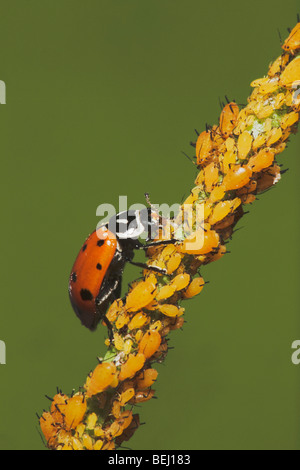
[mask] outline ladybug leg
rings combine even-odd
[[[159,240],[147,243],[143,245],[142,243],[139,249],[148,249],[149,247],[153,247],[163,245],[173,244],[177,242],[177,240],[173,239],[170,239],[166,240]]]
[[[120,296],[121,286],[120,276],[115,278],[109,278],[108,282],[104,282],[104,283],[95,301],[96,305],[97,323],[102,320],[108,328],[108,335],[111,342],[113,338],[113,328],[111,323],[106,316],[106,311],[112,299]]]
[[[149,270],[155,272],[165,275],[167,275],[167,271],[161,268],[149,265],[148,265],[145,263],[134,262],[130,260],[127,261],[131,262],[129,263],[135,266],[140,267],[143,269]]]

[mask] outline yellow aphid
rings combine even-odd
[[[128,401],[134,396],[135,392],[134,388],[129,388],[121,394],[119,399],[120,403],[121,406],[125,406]]]
[[[278,93],[275,98],[274,107],[277,111],[279,109],[284,105],[286,96],[284,93]]]
[[[170,258],[167,263],[167,273],[170,274],[171,274],[177,270],[180,264],[182,259],[182,255],[179,254],[181,253],[175,252]]]
[[[251,135],[248,131],[245,131],[239,136],[237,145],[238,149],[238,155],[239,159],[244,160],[248,155],[251,149],[253,139]]]
[[[115,418],[119,418],[121,411],[121,406],[119,401],[118,400],[114,400],[113,404],[112,405],[112,414]],[[99,437],[101,437],[100,435]]]
[[[272,129],[272,120],[273,119],[270,118],[266,119],[264,126],[264,131],[267,135]]]
[[[76,435],[78,435],[78,437],[81,437],[83,434],[85,430],[85,425],[82,423],[80,423],[76,428]]]
[[[166,299],[170,297],[175,293],[176,289],[175,287],[169,284],[160,288],[160,289],[157,295],[156,296],[156,300],[160,301]]]
[[[220,120],[220,130],[221,134],[225,137],[229,137],[232,133],[235,127],[239,113],[239,108],[237,104],[233,102],[227,104],[224,108],[221,113]]]
[[[153,330],[159,331],[161,330],[163,326],[160,320],[159,320],[155,322],[150,325],[149,329],[150,331]]]
[[[155,283],[152,277],[151,279],[150,278],[145,281],[141,281],[128,295],[126,301],[126,309],[129,311],[136,311],[141,309],[151,302],[155,298],[156,292],[156,284],[157,280],[155,278]]]
[[[155,383],[156,379],[157,379],[158,373],[155,369],[151,368],[149,368],[140,373],[137,378],[137,388],[138,390],[142,390],[150,387]]]
[[[198,137],[196,144],[196,151],[197,165],[200,165],[207,161],[210,157],[210,154],[213,148],[213,143],[211,137],[211,133],[209,132],[202,132]]]
[[[72,446],[73,450],[84,450],[83,444],[81,442],[78,438],[74,437],[72,439]]]
[[[85,387],[87,391],[86,396],[90,397],[103,391],[109,386],[110,386],[115,378],[117,372],[115,364],[112,362],[105,362],[98,365],[94,370],[91,376],[87,377]]]
[[[169,258],[172,254],[176,252],[176,248],[175,245],[169,244],[163,250],[161,254],[161,256],[164,260],[169,259]]]
[[[267,142],[267,146],[271,146],[278,142],[282,137],[282,132],[281,128],[273,128],[269,134],[268,135]]]
[[[299,113],[295,112],[290,112],[292,113],[287,114],[282,118],[281,125],[282,129],[287,129],[288,127],[292,127],[299,119]],[[299,70],[300,72],[300,69]]]
[[[231,137],[227,138],[227,139],[225,143],[227,151],[231,151],[231,152],[235,150],[236,148],[236,142],[234,138]]]
[[[289,36],[284,43],[284,45],[282,46],[285,51],[288,51],[293,53],[299,49],[300,47],[300,24],[299,22],[291,32]]]
[[[93,450],[101,450],[101,449],[103,445],[103,441],[100,439],[98,439],[94,445]]]
[[[183,298],[188,299],[193,297],[199,294],[202,290],[205,284],[204,280],[202,277],[198,277],[193,279],[187,289],[182,293]]]
[[[270,78],[272,78],[280,73],[287,63],[289,59],[289,54],[284,54],[283,56],[279,56],[271,66],[270,66],[268,74]]]
[[[98,417],[96,413],[95,414],[94,412],[89,414],[87,419],[86,426],[87,429],[92,430],[95,428],[97,421]]]
[[[102,426],[96,426],[94,429],[94,435],[97,437],[102,437],[106,434],[105,433],[103,429]]]
[[[264,78],[257,79],[251,82],[250,86],[254,88],[259,87],[260,87],[268,82],[268,77],[262,77]]]
[[[121,312],[118,316],[116,321],[115,324],[117,329],[120,329],[127,324],[130,320],[130,316],[125,312]]]
[[[262,149],[258,154],[250,158],[247,165],[251,170],[251,171],[255,173],[260,171],[271,166],[274,160],[274,156],[275,156],[274,152],[268,149]]]
[[[219,178],[219,169],[213,162],[211,163],[205,167],[204,172],[204,182],[207,192],[211,192],[214,187],[217,183]]]
[[[223,188],[219,186],[216,186],[210,194],[209,200],[212,204],[213,203],[217,202],[223,199],[225,195],[225,192]]]
[[[289,64],[281,75],[280,80],[281,85],[287,87],[292,87],[295,82],[300,80],[300,57],[297,57]]]
[[[78,425],[82,421],[87,409],[87,404],[84,395],[80,394],[75,395],[69,399],[66,407],[64,410],[64,423],[67,430],[75,429]]]
[[[247,167],[243,167],[239,165],[235,165],[237,166],[231,168],[226,175],[222,183],[222,186],[225,191],[235,190],[240,188],[247,184],[250,180],[251,175],[251,171]]]
[[[144,335],[139,344],[139,353],[142,353],[147,359],[151,357],[158,349],[161,343],[161,337],[160,333],[156,330],[148,330]]]
[[[209,219],[210,224],[213,225],[224,219],[227,215],[234,211],[240,206],[241,202],[242,201],[238,198],[234,198],[236,199],[226,201],[222,201],[218,203],[215,207],[211,216]]]
[[[124,345],[124,341],[121,335],[117,333],[114,333],[114,344],[117,350],[121,351],[122,350]]]
[[[128,325],[129,330],[138,329],[144,326],[148,321],[148,317],[145,313],[141,312],[137,312],[131,320]]]
[[[272,78],[265,83],[260,86],[259,92],[264,95],[274,93],[277,89],[279,85],[278,79],[276,78]]]
[[[126,355],[130,355],[128,354],[130,353],[132,348],[133,342],[131,339],[128,339],[124,341],[124,345],[123,350]]]
[[[252,146],[253,150],[256,150],[261,147],[266,143],[267,137],[266,135],[261,134],[255,139]]]
[[[119,381],[123,381],[128,378],[132,378],[135,374],[138,371],[142,368],[144,364],[146,359],[144,355],[145,354],[139,353],[137,354],[130,354],[128,359],[127,360],[124,364],[122,364],[119,376]]]
[[[163,304],[165,305],[161,305],[159,309],[163,314],[169,317],[175,317],[183,315],[184,311],[184,309],[171,304]]]
[[[190,275],[187,273],[183,273],[178,275],[171,281],[171,286],[177,291],[184,289],[189,283],[190,281]]]
[[[258,118],[259,119],[265,119],[272,115],[274,111],[274,109],[272,105],[268,105],[266,106],[262,106],[261,109],[257,110],[256,115]]]
[[[108,439],[112,439],[116,437],[121,435],[123,431],[123,428],[119,421],[117,421],[119,420],[115,421],[110,425],[108,429],[106,429],[106,436]]]
[[[136,334],[135,335],[135,339],[137,343],[139,343],[143,335],[143,331],[142,330],[138,330]]]
[[[111,322],[114,322],[119,314],[123,307],[123,303],[121,299],[116,299],[111,305],[106,314],[107,319]]]
[[[50,439],[54,437],[58,431],[58,428],[56,427],[54,419],[50,412],[44,412],[43,413],[40,419],[40,426],[43,433],[47,442],[48,443]]]
[[[222,162],[223,166],[223,169],[224,173],[227,173],[231,166],[235,164],[236,162],[236,153],[233,151],[229,151],[225,152]],[[218,188],[219,192],[223,190],[217,187],[216,189]]]
[[[183,253],[193,254],[197,254],[199,255],[208,253],[212,250],[218,247],[219,243],[219,235],[215,231],[211,230],[206,230],[204,231],[200,229],[189,237],[184,240],[181,245],[178,246],[178,250]]]

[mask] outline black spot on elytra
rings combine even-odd
[[[101,247],[102,245],[103,247],[104,241],[105,240],[98,240],[97,242],[97,246]]]
[[[80,294],[81,297],[83,301],[89,301],[93,300],[93,296],[91,292],[87,289],[81,289]]]
[[[99,271],[100,270],[102,269],[102,266],[99,262],[96,267]]]
[[[71,275],[71,281],[75,283],[77,280],[77,276],[76,272],[73,272]]]
[[[87,244],[85,244],[82,248],[82,252],[84,252],[86,250],[87,246]]]

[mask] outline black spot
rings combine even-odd
[[[103,247],[104,241],[105,240],[98,240],[97,242],[97,246],[101,247],[102,245]]]
[[[87,246],[87,244],[85,244],[82,248],[82,252],[84,252],[86,250]]]
[[[102,269],[102,266],[99,262],[96,267],[99,271],[100,270]]]
[[[87,289],[81,289],[80,294],[81,297],[83,301],[89,301],[93,300],[93,296],[91,292]]]
[[[77,276],[76,272],[73,272],[71,275],[71,281],[75,283],[77,280]]]

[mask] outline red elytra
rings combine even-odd
[[[117,238],[112,232],[99,229],[91,234],[86,240],[76,259],[71,272],[69,284],[69,293],[72,306],[76,314],[81,321],[83,325],[92,330],[96,328],[101,315],[97,310],[97,306],[96,302],[100,292],[103,282],[117,250]]]

